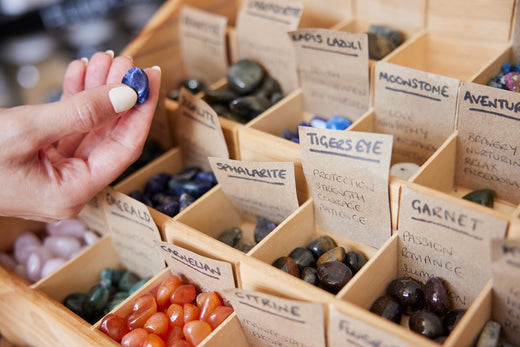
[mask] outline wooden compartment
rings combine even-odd
[[[456,130],[429,160],[424,164],[416,175],[410,179],[410,182],[424,186],[449,195],[459,200],[459,203],[473,208],[483,208],[472,202],[462,199],[462,196],[474,190],[461,185],[455,185],[455,165],[457,145],[457,139],[458,133]],[[502,218],[509,219],[513,214],[518,205],[506,200],[495,198],[493,210]]]
[[[247,346],[246,340],[235,313],[233,313],[224,321],[202,342],[197,346],[219,346],[223,345],[232,339],[237,346]],[[110,313],[116,314],[122,317],[126,317],[131,313],[133,300],[144,294],[148,293],[158,286],[165,279],[173,272],[167,267],[153,277],[142,287],[121,304],[115,308]],[[92,326],[92,330],[101,333],[106,341],[106,345],[113,345],[117,346],[121,345],[102,333],[99,329],[101,323],[101,319]],[[185,279],[190,283],[189,279]],[[198,283],[192,283],[196,285]]]
[[[456,78],[463,81],[473,81],[482,70],[489,65],[499,56],[504,55],[508,48],[515,0],[507,0],[492,1],[484,0],[473,1],[459,0],[440,0],[427,2],[427,26],[425,31],[403,45],[385,60],[388,62],[442,75]]]
[[[383,318],[369,311],[370,306],[377,298],[383,294],[388,283],[398,277],[397,260],[399,253],[399,236],[396,232],[389,241],[385,244],[374,258],[371,266],[361,269],[359,274],[354,280],[349,291],[345,291],[338,299],[345,300],[348,305],[341,303],[335,303],[339,311],[348,316],[357,311],[350,308],[350,304],[354,304],[359,308],[365,309],[365,312],[359,314],[359,318],[353,317],[362,321],[373,329],[382,331],[396,337],[412,346],[439,346],[439,344],[410,330],[407,326],[397,324]],[[484,310],[482,300],[478,297],[471,304],[463,318],[446,340],[442,346],[470,346],[478,331],[477,322],[468,317],[470,310]],[[407,324],[408,317],[403,314],[402,324]],[[472,323],[462,324],[469,321]],[[481,291],[485,292],[486,288]],[[484,318],[480,317],[479,321]]]
[[[272,235],[256,249],[247,255],[261,261],[266,265],[261,271],[259,266],[257,271],[264,272],[266,277],[273,276],[276,280],[268,281],[268,283],[283,282],[294,288],[307,294],[309,298],[314,297],[316,301],[322,302],[328,300],[325,298],[333,299],[335,295],[325,290],[307,283],[299,278],[288,274],[276,268],[271,265],[277,258],[288,255],[295,247],[306,247],[308,243],[320,236],[326,235],[332,238],[337,244],[345,249],[345,252],[354,251],[361,252],[367,259],[367,263],[363,266],[370,266],[370,261],[378,250],[362,243],[334,233],[325,230],[316,225],[314,213],[314,204],[312,199],[309,199],[291,216],[284,221],[280,226],[280,230]],[[348,282],[337,295],[341,295],[344,291],[348,291],[349,286]],[[245,281],[242,276],[255,277],[254,275],[241,273],[242,283]],[[251,278],[249,282],[254,283]]]

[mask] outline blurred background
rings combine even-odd
[[[25,104],[36,104],[58,100],[61,94],[61,85],[66,67],[71,60],[85,57],[89,58],[97,51],[113,50],[117,56],[151,18],[165,0],[0,0],[0,107],[10,107]]]

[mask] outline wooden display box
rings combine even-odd
[[[496,1],[482,0],[475,1],[456,0],[427,1],[427,27],[425,31],[403,45],[384,61],[432,73],[456,78],[462,81],[473,81],[483,69],[494,62],[497,57],[504,55],[509,48],[509,40],[515,2],[514,0],[500,0]]]
[[[455,185],[455,164],[458,132],[456,130],[437,151],[421,168],[416,175],[408,181],[446,194],[447,194],[457,201],[458,204],[469,207],[473,209],[481,209],[490,210],[490,208],[462,199],[463,196],[474,190],[463,186],[459,186]],[[508,219],[512,218],[517,207],[514,203],[501,199],[494,198],[493,214],[494,212],[498,218]]]

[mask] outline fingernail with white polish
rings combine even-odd
[[[111,56],[111,58],[115,58],[114,57],[115,54],[113,50],[108,50],[104,52]]]
[[[89,60],[87,59],[89,58],[83,57],[79,60],[81,61],[86,65],[87,65]]]
[[[127,86],[121,86],[111,89],[109,92],[109,98],[115,112],[118,113],[131,109],[136,103],[137,99],[137,93],[131,88]]]
[[[154,69],[160,72],[161,72],[161,70],[160,66],[156,65],[151,67],[153,68],[151,69]]]

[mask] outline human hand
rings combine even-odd
[[[54,103],[22,106],[0,110],[0,181],[2,185],[0,192],[0,215],[47,221],[71,218],[78,214],[86,203],[121,174],[131,164],[139,158],[148,134],[158,100],[160,81],[160,69],[156,67],[144,70],[149,78],[150,96],[144,104],[134,107],[137,95],[132,89],[121,83],[123,76],[134,64],[130,57],[113,57],[113,53],[109,51],[104,53],[96,53],[90,61],[78,60],[71,62],[64,76],[62,100]]]

